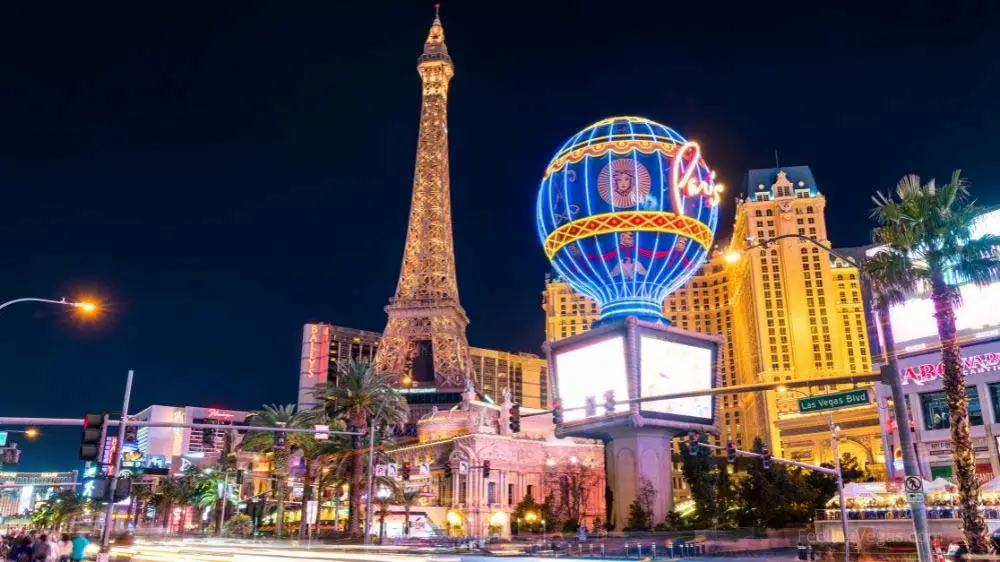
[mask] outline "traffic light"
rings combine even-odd
[[[15,465],[19,464],[20,456],[21,451],[18,448],[16,443],[12,443],[0,450],[0,465]]]
[[[585,417],[592,417],[597,415],[597,411],[596,396],[587,396],[585,404]]]
[[[761,452],[761,460],[762,468],[766,470],[770,468],[772,463],[772,460],[770,452],[768,448],[764,447]]]
[[[449,463],[444,464],[444,479],[448,479],[452,478],[452,468],[449,461]]]
[[[124,432],[123,443],[137,443],[137,434],[138,426],[130,425],[125,428]]]
[[[490,461],[488,460],[484,460],[483,463],[482,468],[482,472],[483,478],[489,478],[490,474]]]
[[[688,436],[687,442],[690,454],[696,454],[698,451],[698,445],[699,437],[697,433],[691,432]]]
[[[561,400],[555,400],[553,403],[553,425],[559,426],[563,424],[563,406]]]
[[[245,471],[242,469],[238,469],[236,472],[236,481],[237,485],[243,485],[245,478]]]
[[[604,407],[607,415],[614,413],[615,409],[615,394],[613,390],[609,390],[604,393],[605,404],[604,402]]]
[[[284,448],[287,442],[287,434],[283,431],[276,431],[274,437],[274,448]]]
[[[410,480],[411,472],[411,462],[405,462],[402,465],[401,474],[403,482]]]
[[[731,464],[735,463],[737,459],[737,453],[735,445],[732,441],[728,441],[726,447],[727,457],[727,461]]]
[[[83,419],[83,431],[81,437],[81,442],[79,452],[79,459],[82,461],[100,461],[101,451],[101,438],[103,433],[105,420],[105,414],[86,414]]]
[[[520,404],[513,404],[509,410],[509,427],[512,432],[517,433],[521,432],[521,423]]]
[[[363,436],[355,434],[351,436],[351,448],[355,450],[362,449],[363,447]]]

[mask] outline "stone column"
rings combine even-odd
[[[455,507],[459,501],[459,480],[460,474],[457,468],[452,472],[452,492],[451,507]]]
[[[626,525],[628,518],[628,505],[637,499],[642,480],[648,480],[657,492],[653,504],[653,524],[663,522],[672,508],[672,478],[671,439],[672,433],[660,428],[629,428],[623,427],[612,430],[612,440],[606,445],[607,473],[608,482],[613,492],[613,515],[616,529],[620,530]]]

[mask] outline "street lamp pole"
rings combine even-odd
[[[370,442],[369,447],[368,472],[367,485],[365,522],[364,535],[364,543],[366,546],[370,544],[370,534],[373,521],[372,506],[372,495],[374,463],[375,427],[384,405],[384,401],[380,405],[376,414],[369,423]]]
[[[74,307],[79,309],[84,312],[92,312],[96,310],[96,306],[93,302],[79,301],[69,301],[64,298],[59,300],[33,297],[25,297],[11,300],[0,304],[0,310],[12,305],[25,302],[37,302],[51,304],[55,304]]]

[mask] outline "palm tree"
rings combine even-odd
[[[146,482],[133,482],[132,488],[132,492],[133,501],[135,506],[133,523],[135,527],[139,526],[141,517],[147,506],[154,497],[154,493],[151,486]]]
[[[969,282],[982,286],[996,279],[1000,266],[999,240],[990,234],[973,239],[973,226],[982,212],[971,200],[965,183],[957,169],[947,184],[937,187],[933,180],[922,185],[916,175],[905,176],[897,186],[895,195],[878,193],[874,198],[876,206],[872,214],[880,224],[874,231],[874,242],[885,247],[866,268],[878,282],[880,292],[900,297],[921,289],[929,291],[934,306],[944,371],[943,384],[949,408],[951,433],[965,537],[971,553],[985,553],[993,550],[987,528],[978,513],[980,490],[976,478],[967,407],[966,384],[960,360],[960,347],[957,339],[954,306],[960,302],[959,284]]]
[[[288,474],[288,460],[291,454],[293,443],[306,439],[297,433],[286,433],[283,438],[277,438],[274,431],[255,431],[247,434],[240,445],[244,450],[257,451],[271,451],[273,455],[273,472],[277,502],[275,538],[280,538],[282,533],[286,495],[286,482]],[[252,412],[246,416],[251,425],[270,427],[282,426],[292,428],[313,428],[317,418],[317,413],[298,411],[294,404],[278,405],[264,405],[262,410]]]
[[[421,490],[417,488],[411,488],[402,490],[399,498],[403,505],[405,511],[404,532],[404,536],[408,537],[410,534],[410,519],[412,507],[423,494]]]
[[[176,506],[181,508],[181,517],[179,523],[179,528],[181,536],[185,533],[186,521],[186,507],[192,504],[197,494],[197,488],[193,471],[187,471],[181,475],[168,477],[162,480],[160,484],[160,492],[163,496],[166,508],[165,522],[169,523],[169,513],[171,508]]]
[[[228,504],[237,505],[239,497],[230,487],[227,476],[222,467],[218,465],[210,471],[203,472],[198,474],[195,485],[196,489],[194,503],[198,508],[213,507],[212,525],[214,525],[216,535],[221,535],[222,529],[220,525],[220,512]]]
[[[379,511],[379,544],[384,543],[386,529],[385,520],[389,509],[392,504],[401,500],[401,491],[396,480],[388,477],[375,477],[373,484],[373,491]]]
[[[392,384],[395,378],[394,374],[378,371],[366,361],[351,361],[341,365],[339,380],[331,380],[315,389],[314,393],[321,403],[320,408],[331,418],[345,418],[352,431],[366,432],[369,427],[382,424],[393,426],[404,423],[409,415],[405,400]],[[364,457],[359,450],[351,457],[353,462],[350,483],[349,533],[360,533],[360,515],[361,493],[364,486]]]

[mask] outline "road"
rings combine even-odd
[[[280,560],[288,562],[322,561],[327,562],[496,562],[497,556],[443,553],[417,547],[407,547],[368,549],[362,547],[317,545],[312,547],[278,546],[269,544],[200,542],[196,543],[168,543],[142,544],[113,551],[113,560],[144,562],[261,562]],[[794,559],[794,551],[788,550],[746,556],[704,557],[692,557],[680,559],[686,562],[718,562],[723,561],[786,562]],[[552,561],[551,557],[504,555],[502,559],[518,562]],[[585,557],[577,558],[559,557],[560,561],[594,561],[600,559]],[[659,556],[656,560],[670,560]],[[631,559],[636,560],[637,556],[633,555]]]

